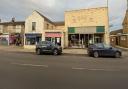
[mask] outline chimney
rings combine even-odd
[[[13,17],[11,22],[15,22],[15,18]]]

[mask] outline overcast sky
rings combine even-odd
[[[3,21],[10,21],[12,17],[15,17],[17,21],[18,20],[24,21],[27,16],[31,14],[34,11],[32,10],[37,10],[43,14],[43,15],[47,16],[50,20],[55,21],[64,21],[64,11],[69,10],[80,9],[84,9],[98,7],[103,7],[107,6],[107,0],[0,0],[0,17],[2,20]],[[127,4],[126,0],[109,0],[109,11],[110,25],[113,26],[109,29],[114,30],[116,30],[122,28],[122,22],[124,18],[126,12]]]

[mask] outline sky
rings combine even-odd
[[[106,7],[107,5],[107,0],[0,0],[0,19],[2,19],[2,21],[11,21],[11,18],[14,17],[15,17],[17,21],[25,21],[26,18],[35,10],[39,11],[41,13],[50,19],[50,20],[55,21],[64,21],[64,12],[66,11],[73,10],[86,9],[100,7]],[[117,30],[122,28],[122,23],[125,16],[126,11],[127,7],[127,0],[108,0],[109,14],[109,18],[110,28],[111,32],[113,30]]]

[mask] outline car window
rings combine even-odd
[[[103,44],[96,44],[96,47],[100,48],[104,48]]]
[[[48,46],[52,45],[51,44],[51,42],[47,41],[46,44]]]
[[[110,48],[112,46],[105,44],[104,43],[104,48]]]
[[[47,44],[47,42],[43,41],[42,44],[42,46],[46,46]]]

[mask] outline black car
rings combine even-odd
[[[89,56],[92,56],[96,58],[100,56],[103,56],[108,57],[106,56],[119,58],[123,55],[122,54],[121,50],[120,50],[109,45],[107,45],[103,43],[97,43],[99,44],[94,44],[89,46],[87,51]]]
[[[62,54],[62,47],[49,41],[41,41],[43,42],[39,42],[36,46],[36,54],[39,55],[45,53],[49,53],[54,55],[58,55]]]

